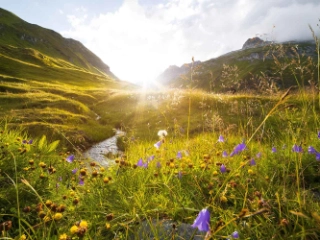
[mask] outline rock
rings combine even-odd
[[[267,45],[271,43],[270,41],[265,41],[259,38],[260,37],[255,37],[253,38],[249,38],[244,44],[242,48],[242,49],[246,49],[259,47]]]
[[[163,219],[165,220],[152,220],[152,222],[147,221],[143,221],[138,227],[137,231],[130,235],[128,239],[133,240],[137,240],[156,239],[160,240],[171,239],[184,239],[203,240],[206,234],[205,232],[200,232],[197,228],[193,228],[190,224],[182,223],[177,223],[171,220]]]

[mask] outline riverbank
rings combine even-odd
[[[118,154],[119,152],[117,145],[117,138],[126,134],[122,131],[118,129],[115,130],[115,135],[105,140],[93,145],[87,150],[83,153],[84,158],[89,158],[99,163],[100,165],[105,167],[111,165],[109,164],[114,164],[114,162],[112,158],[111,158],[107,156],[112,156]]]

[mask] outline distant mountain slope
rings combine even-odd
[[[25,129],[32,136],[47,135],[48,139],[59,139],[69,147],[85,148],[92,143],[102,140],[114,134],[112,129],[120,125],[125,114],[121,110],[121,103],[113,102],[109,104],[117,105],[118,117],[107,118],[101,115],[108,112],[109,105],[96,107],[100,102],[107,101],[114,94],[121,94],[129,89],[138,89],[135,85],[120,80],[110,71],[109,66],[104,63],[95,55],[78,41],[64,38],[59,34],[53,31],[36,25],[30,24],[4,9],[0,9],[0,122],[5,121],[10,128]]]
[[[46,29],[34,24],[31,24],[21,19],[12,13],[0,8],[0,45],[10,45],[11,48],[14,47],[18,50],[25,49],[32,49],[39,52],[38,57],[43,58],[42,54],[61,60],[68,62],[71,64],[87,70],[91,72],[100,74],[101,72],[109,76],[110,78],[117,79],[115,75],[110,70],[109,66],[102,62],[103,61],[99,58],[78,41],[71,39],[67,39],[63,37],[58,33],[52,30]],[[5,49],[8,51],[11,49]]]
[[[157,79],[160,83],[170,87],[178,88],[194,87],[213,92],[241,91],[246,90],[262,91],[279,89],[294,85],[298,83],[302,85],[316,85],[316,79],[317,57],[316,46],[314,41],[275,43],[264,41],[258,38],[251,38],[245,42],[242,49],[225,54],[219,57],[195,64],[191,69],[192,63],[186,64],[180,67],[171,66],[162,73]]]

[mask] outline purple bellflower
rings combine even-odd
[[[223,136],[221,134],[218,139],[218,142],[224,142],[225,141]]]
[[[226,151],[224,150],[222,153],[222,157],[228,157],[228,155]]]
[[[221,174],[222,173],[226,173],[227,170],[224,164],[223,163],[220,167]]]
[[[159,142],[158,140],[158,142],[154,144],[154,148],[155,146],[158,150],[159,149],[162,143],[161,139]]]
[[[240,143],[242,144],[238,144],[233,150],[230,154],[231,157],[235,155],[240,153],[241,152],[246,149],[246,144],[244,143]]]
[[[271,149],[272,153],[276,153],[277,151],[276,147],[272,147],[272,151]]]
[[[182,158],[182,154],[181,151],[178,151],[177,155],[176,156],[177,159],[181,159]]]
[[[261,158],[261,154],[262,156],[261,152],[258,152],[256,155],[257,158]]]
[[[141,157],[138,161],[137,166],[142,167],[144,164],[142,159]]]
[[[320,130],[319,130],[317,135],[318,137],[319,140],[320,138]]]
[[[208,231],[210,230],[210,212],[206,209],[202,209],[199,213],[196,219],[195,219],[193,224],[192,227],[195,228],[197,227],[199,231],[209,232]]]
[[[308,153],[311,154],[316,154],[317,152],[313,146],[309,146],[308,149]]]
[[[254,158],[252,158],[249,162],[250,166],[255,166],[256,164],[256,162]]]
[[[294,152],[301,153],[303,151],[302,147],[297,145],[298,144],[294,144],[292,148],[293,153]]]
[[[79,177],[79,185],[83,186],[84,184],[84,180]]]
[[[320,161],[320,152],[318,152],[314,155],[316,155],[316,160],[319,161]]]
[[[158,168],[161,168],[161,163],[158,161],[156,164],[157,169]]]
[[[239,238],[239,234],[238,231],[234,231],[231,235],[232,238],[237,239]]]
[[[66,159],[67,162],[72,163],[74,160],[75,156],[73,155],[69,155]]]
[[[140,158],[137,164],[137,166],[147,168],[148,166],[148,162],[144,163],[142,159],[143,158]]]

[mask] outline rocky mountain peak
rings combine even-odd
[[[249,38],[244,44],[242,48],[242,49],[246,49],[259,47],[267,45],[271,43],[270,41],[265,41],[261,39],[258,37],[252,37],[254,38]]]

